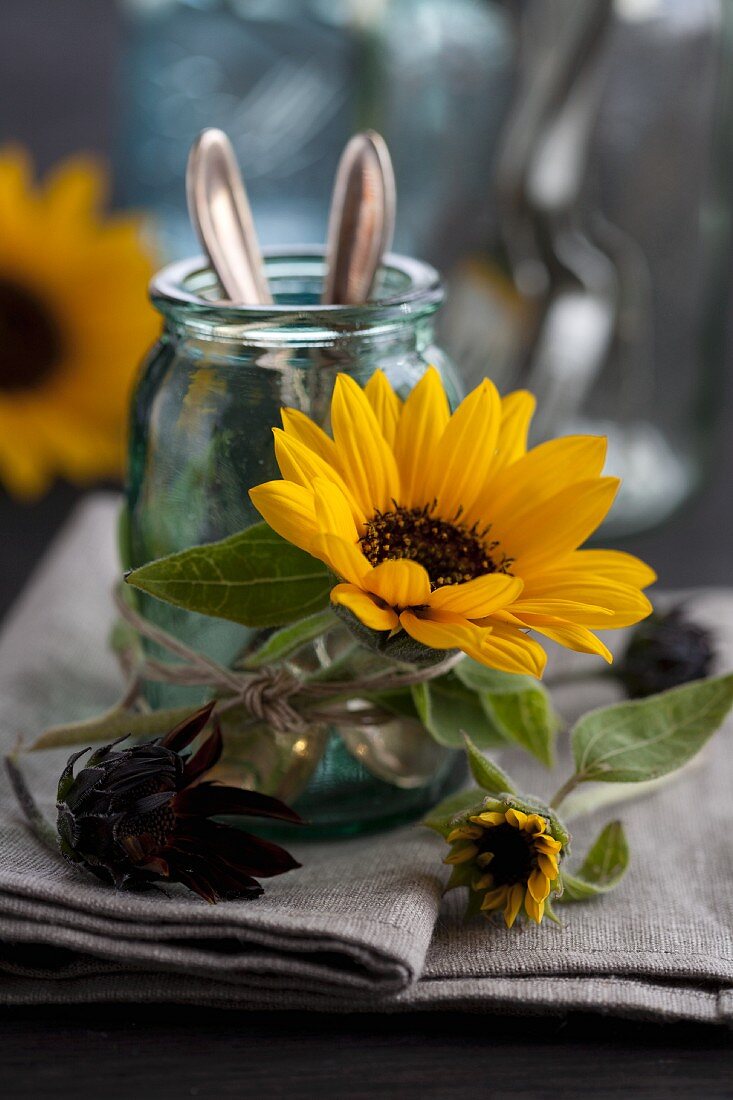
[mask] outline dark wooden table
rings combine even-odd
[[[250,1096],[267,1098],[366,1097],[513,1098],[517,1100],[630,1096],[664,1100],[673,1096],[712,1100],[733,1096],[733,1040],[728,1030],[679,1024],[662,1026],[590,1016],[505,1018],[460,1014],[323,1016],[318,1014],[226,1013],[169,1006],[0,1009],[0,1096],[9,1098],[157,1098]],[[75,148],[108,149],[113,105],[112,76],[119,43],[119,21],[111,0],[2,0],[0,7],[0,142],[10,138],[30,145],[43,167]],[[712,482],[705,494],[663,531],[628,543],[655,564],[665,585],[730,583],[733,558],[733,516],[729,475],[733,453],[731,402],[728,397]],[[22,507],[0,496],[0,615],[6,610],[78,494],[61,484],[38,506]]]

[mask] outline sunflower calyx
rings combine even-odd
[[[77,771],[75,765],[88,749],[72,755],[60,777],[57,795],[57,826],[61,851],[67,860],[119,888],[144,886],[156,882],[180,883],[211,903],[226,897],[255,898],[264,891],[257,878],[275,876],[300,866],[282,847],[211,818],[222,816],[244,818],[261,817],[299,824],[302,820],[280,800],[252,791],[206,781],[205,775],[220,759],[223,742],[217,726],[194,752],[183,753],[206,728],[213,708],[213,703],[188,717],[162,738],[121,749],[119,740],[96,750]]]

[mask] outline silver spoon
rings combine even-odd
[[[355,135],[348,143],[340,159],[335,180],[329,219],[326,253],[326,270],[322,298],[324,304],[358,305],[367,301],[382,257],[391,245],[395,225],[396,193],[392,162],[384,139],[373,130]]]
[[[186,185],[189,214],[195,230],[228,299],[233,302],[246,305],[272,304],[273,299],[265,276],[263,260],[245,188],[231,143],[223,131],[211,128],[204,130],[193,143],[187,164]]]

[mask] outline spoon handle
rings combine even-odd
[[[211,128],[203,130],[193,144],[189,156],[186,177],[187,197],[190,217],[195,230],[228,299],[233,302],[246,305],[271,304],[273,300],[265,277],[263,260],[245,188],[231,143],[223,131]]]
[[[396,200],[395,182],[391,159],[384,139],[373,130],[355,135],[348,143],[341,157],[336,174],[329,219],[326,255],[326,271],[322,296],[322,303],[356,305],[367,301],[382,257],[390,247],[394,231]]]

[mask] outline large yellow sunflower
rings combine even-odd
[[[654,572],[637,558],[622,552],[578,549],[603,520],[614,499],[619,480],[601,476],[606,447],[604,438],[571,435],[526,450],[526,438],[535,400],[522,390],[501,398],[491,381],[483,381],[451,415],[438,373],[431,368],[402,403],[379,371],[363,390],[347,375],[338,376],[331,406],[332,439],[301,412],[283,408],[283,430],[275,429],[276,456],[283,478],[251,489],[252,500],[269,525],[287,539],[325,562],[341,580],[330,594],[374,631],[405,631],[420,643],[436,649],[458,649],[495,669],[541,675],[547,655],[530,630],[575,650],[599,654],[610,662],[610,652],[592,630],[623,627],[643,619],[652,609],[641,589],[655,580]]]
[[[0,479],[12,493],[25,497],[38,496],[57,474],[78,482],[119,473],[123,466],[126,415],[129,390],[138,362],[159,328],[146,298],[147,283],[152,272],[151,261],[141,245],[137,220],[131,217],[104,218],[100,212],[105,174],[86,158],[73,158],[60,165],[39,188],[33,185],[28,158],[19,150],[0,151]]]

